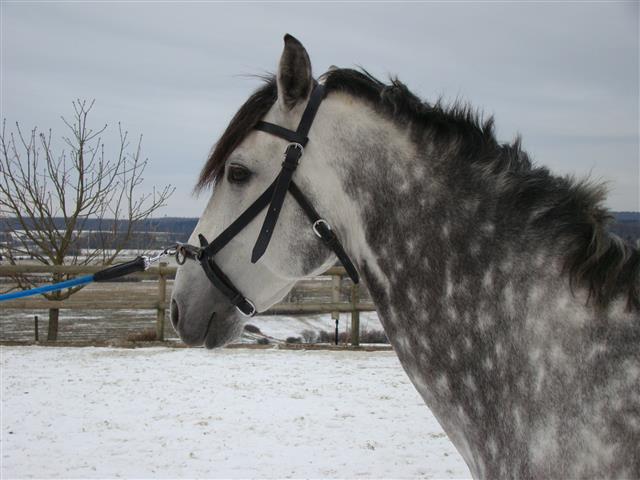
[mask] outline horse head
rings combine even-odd
[[[257,199],[264,198],[255,217],[244,223],[224,247],[203,262],[186,262],[177,272],[171,303],[171,321],[184,342],[193,345],[205,344],[209,348],[221,346],[237,338],[242,331],[244,314],[266,310],[284,297],[299,279],[320,273],[336,262],[335,249],[328,248],[318,237],[329,224],[324,218],[314,220],[313,215],[327,215],[331,222],[331,231],[344,229],[350,212],[335,207],[343,200],[335,166],[339,156],[338,146],[328,138],[335,138],[335,102],[323,102],[324,96],[316,87],[308,54],[299,41],[287,34],[277,74],[250,97],[237,113],[216,145],[200,176],[199,189],[213,186],[213,193],[189,241],[205,247],[211,239],[215,239],[254,205]],[[266,212],[274,208],[275,185],[287,170],[287,161],[295,172],[293,186],[280,186],[283,201],[270,225],[265,224]],[[297,141],[297,137],[285,138],[257,128],[264,122],[294,132],[305,122],[308,131]],[[302,120],[309,110],[313,92],[316,96],[312,121]],[[233,301],[235,294],[223,294],[227,283],[244,299]],[[211,260],[217,273],[207,272]],[[224,278],[216,289],[216,275]],[[261,237],[262,249],[255,244]],[[237,302],[245,302],[245,309]]]

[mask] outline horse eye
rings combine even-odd
[[[228,170],[228,174],[227,176],[230,183],[235,183],[239,184],[247,181],[251,175],[251,171],[242,166],[238,165],[230,165]]]

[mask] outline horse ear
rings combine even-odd
[[[284,38],[284,49],[280,61],[277,75],[278,101],[285,110],[290,110],[298,103],[306,99],[311,92],[313,84],[312,72],[310,59],[304,47],[297,39],[287,33]]]

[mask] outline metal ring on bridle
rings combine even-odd
[[[175,253],[176,263],[179,265],[184,265],[188,257],[188,256],[185,249],[181,245],[176,247]]]
[[[244,316],[248,318],[250,318],[254,316],[256,312],[256,308],[254,304],[249,299],[245,298],[244,297],[244,302],[250,305],[251,309],[251,313],[246,313],[239,308],[239,306],[236,306],[236,309]]]
[[[326,228],[330,231],[331,227],[326,220],[322,219],[318,219],[313,223],[312,228],[315,234],[318,238],[322,238],[322,234],[318,231],[318,227],[320,224],[324,224]]]
[[[300,154],[301,156],[304,152],[304,146],[301,144],[296,142],[292,142],[288,144],[286,149],[285,150],[285,155],[286,157],[286,152],[288,149],[288,147],[292,146],[300,150]]]

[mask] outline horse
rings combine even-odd
[[[395,77],[385,84],[363,69],[332,68],[318,78],[324,92],[293,178],[341,239],[371,295],[385,331],[409,378],[466,462],[474,478],[514,478],[640,477],[640,251],[607,231],[610,215],[603,204],[607,192],[599,183],[555,175],[531,161],[518,138],[512,143],[497,142],[491,117],[487,120],[465,103],[424,102]],[[299,123],[316,85],[307,51],[298,40],[287,34],[276,74],[265,81],[242,105],[210,153],[196,186],[200,190],[214,189],[189,243],[217,236],[279,175],[286,140],[255,128],[266,121],[292,131]],[[335,253],[319,242],[298,202],[287,194],[267,248],[258,260],[250,252],[265,215],[261,211],[215,255],[215,263],[255,306],[254,311],[264,311],[284,297],[299,279],[320,274],[337,261]],[[188,344],[218,348],[239,337],[245,320],[196,262],[186,262],[177,271],[171,302],[171,321],[182,340]]]

